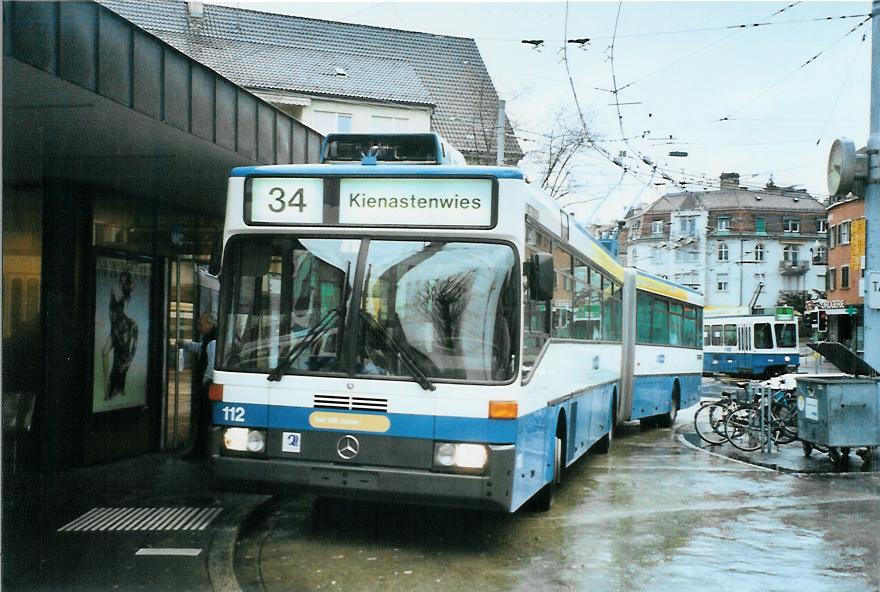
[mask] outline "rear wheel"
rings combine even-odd
[[[609,426],[609,430],[596,444],[594,448],[594,452],[601,454],[608,454],[612,447],[613,439],[615,434],[617,421],[617,408],[616,393],[612,400],[611,413],[611,426]]]
[[[679,402],[679,387],[677,382],[674,387],[670,402],[670,410],[666,413],[656,417],[656,423],[659,427],[668,428],[673,426],[677,417]]]

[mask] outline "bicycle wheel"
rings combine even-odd
[[[710,402],[702,405],[695,414],[694,419],[694,427],[697,434],[702,440],[711,445],[719,445],[726,442],[727,438],[723,430],[724,419],[726,415],[727,406],[718,402]]]
[[[772,411],[773,436],[774,440],[777,444],[786,444],[794,442],[798,438],[797,425],[797,406],[793,407],[781,407]]]
[[[757,410],[753,408],[741,408],[734,411],[727,416],[724,423],[724,432],[729,442],[736,448],[747,452],[756,451],[761,448],[763,439],[761,432],[760,416]]]

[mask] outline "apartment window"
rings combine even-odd
[[[786,233],[800,233],[800,218],[783,218],[783,231]]]
[[[783,260],[787,263],[793,266],[797,265],[799,257],[799,249],[797,245],[786,245],[783,250]]]
[[[351,133],[352,118],[351,114],[347,114],[339,113],[337,116],[337,131],[340,133]]]
[[[831,226],[829,231],[827,235],[828,247],[833,249],[836,245],[837,226]]]
[[[663,220],[656,220],[652,222],[651,231],[653,236],[663,236]]]
[[[679,234],[682,236],[687,236],[689,237],[696,236],[696,226],[697,216],[683,216],[679,218]]]
[[[833,291],[837,289],[836,280],[836,269],[832,268],[828,268],[826,276],[826,286],[828,291]]]
[[[410,120],[406,118],[375,115],[371,115],[371,121],[373,132],[377,133],[406,132],[410,131]]]
[[[850,243],[851,227],[851,221],[843,222],[837,226],[837,237],[836,237],[838,245],[845,245]]]
[[[850,285],[850,268],[847,264],[840,267],[840,285],[841,289],[849,289]]]
[[[716,229],[719,231],[730,231],[730,217],[726,216],[719,216],[717,219]]]
[[[821,219],[821,218],[816,220],[817,232],[821,234],[827,233],[828,227],[827,219]]]
[[[640,237],[641,231],[641,220],[636,220],[633,222],[632,231],[632,235],[635,239],[636,238]]]
[[[764,245],[759,243],[760,244],[756,244],[754,253],[755,255],[755,261],[763,262],[765,259],[765,249]]]
[[[765,218],[761,217],[754,219],[755,225],[755,232],[759,234],[766,234],[766,225]]]
[[[717,251],[717,257],[719,261],[729,261],[729,249],[726,243],[719,243]]]
[[[822,265],[827,263],[827,248],[823,245],[817,247],[815,257],[815,263]]]
[[[728,274],[717,274],[716,279],[716,288],[718,292],[728,292]]]

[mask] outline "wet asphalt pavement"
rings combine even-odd
[[[551,512],[507,515],[401,505],[318,499],[309,495],[279,497],[243,534],[236,552],[235,571],[243,590],[421,590],[494,590],[667,591],[701,590],[822,592],[824,591],[880,591],[880,475],[873,473],[841,476],[783,474],[708,454],[683,445],[671,430],[642,430],[633,423],[615,442],[610,456],[589,455],[568,471]],[[687,427],[687,413],[681,414],[677,428]]]

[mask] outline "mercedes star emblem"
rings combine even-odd
[[[347,435],[339,439],[337,443],[337,452],[340,457],[346,460],[350,460],[357,456],[359,449],[359,441],[355,436]]]

